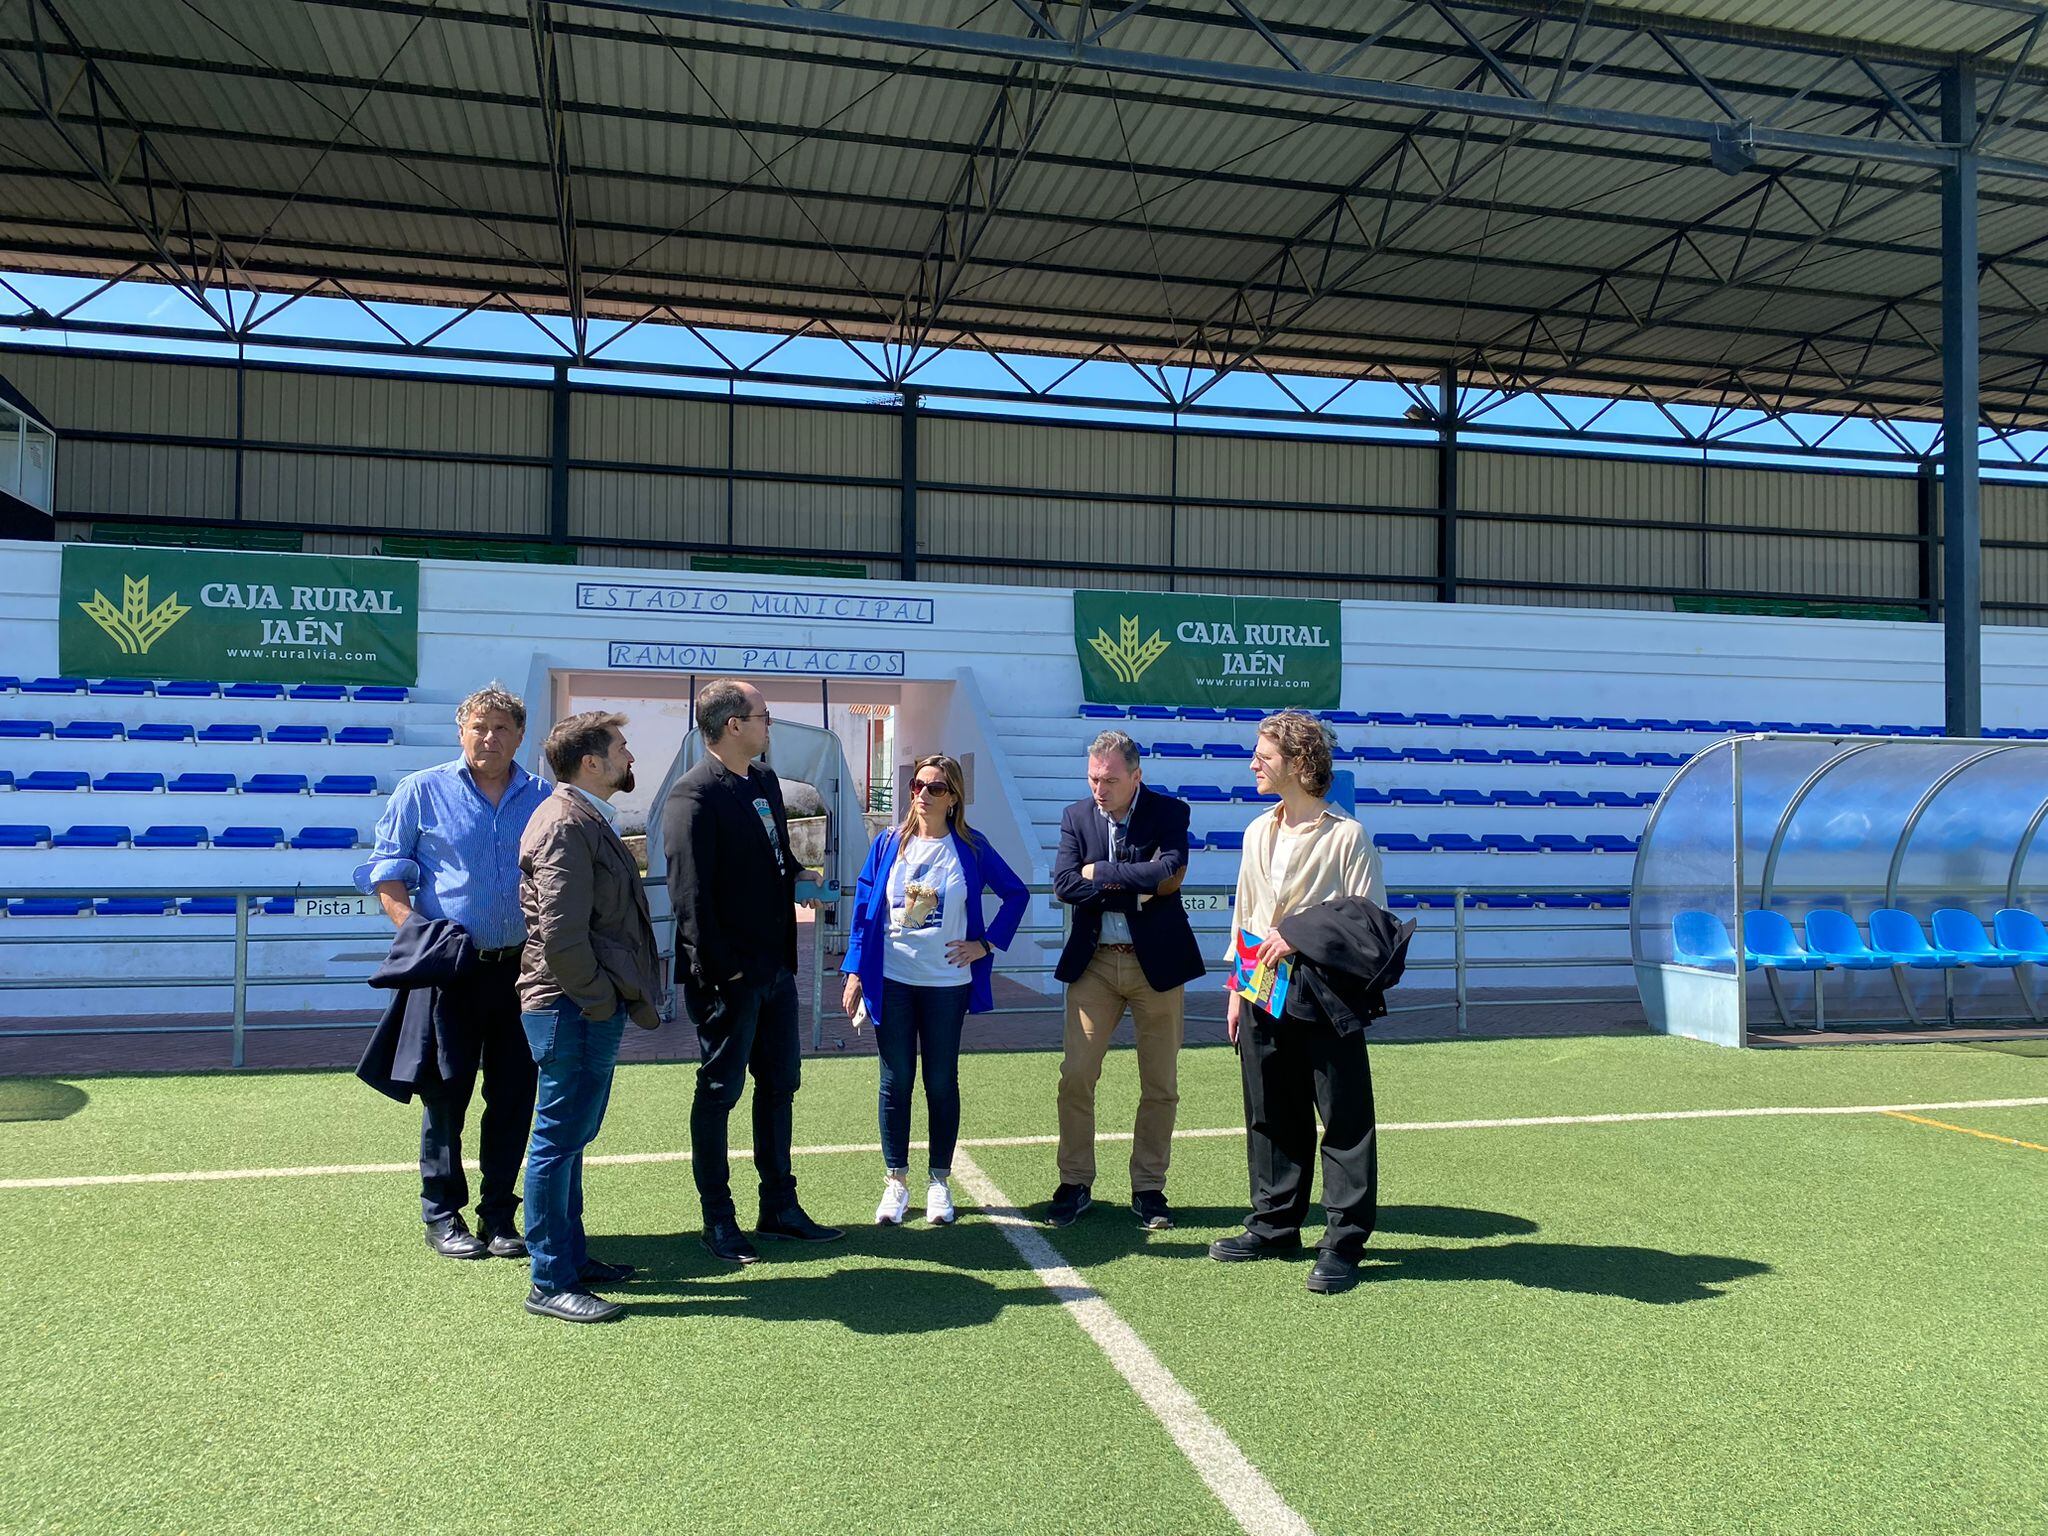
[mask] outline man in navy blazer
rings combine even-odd
[[[1065,809],[1053,875],[1056,898],[1072,908],[1070,934],[1054,973],[1067,985],[1064,1052],[1059,1090],[1058,1183],[1047,1218],[1053,1226],[1067,1226],[1091,1205],[1095,1166],[1095,1091],[1110,1041],[1127,1009],[1133,1020],[1141,1090],[1130,1165],[1132,1207],[1144,1228],[1155,1231],[1172,1225],[1164,1190],[1177,1103],[1177,1056],[1184,1034],[1184,986],[1204,974],[1205,962],[1177,893],[1187,868],[1189,815],[1188,803],[1144,786],[1136,743],[1126,733],[1105,730],[1089,747],[1090,795]]]

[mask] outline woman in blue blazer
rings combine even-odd
[[[907,1181],[911,1098],[921,1054],[930,1132],[929,1181],[925,1209],[928,1222],[944,1226],[956,1218],[948,1179],[960,1121],[958,1065],[965,1014],[992,1010],[992,955],[1013,939],[1028,903],[1027,888],[986,840],[968,828],[964,815],[964,776],[957,760],[938,753],[919,759],[911,772],[909,808],[902,824],[876,837],[856,887],[849,945],[842,968],[847,977],[842,1003],[851,1019],[864,1008],[873,1019],[880,1062],[879,1118],[886,1178],[876,1224],[901,1225],[910,1204]],[[983,891],[992,891],[1002,904],[993,923],[983,924]]]

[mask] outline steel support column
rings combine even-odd
[[[1458,462],[1458,400],[1457,377],[1454,366],[1446,365],[1441,372],[1436,412],[1439,429],[1437,469],[1438,538],[1437,543],[1438,600],[1451,604],[1457,602],[1458,572],[1458,517],[1459,495]]]
[[[919,458],[918,453],[919,391],[907,387],[902,390],[900,412],[900,577],[907,581],[917,579]]]
[[[551,386],[551,407],[548,534],[551,544],[563,546],[569,542],[569,475],[573,398],[566,365],[558,364],[553,371]]]
[[[1940,618],[1941,602],[1939,563],[1939,477],[1936,462],[1931,457],[1919,461],[1915,478],[1916,490],[1917,574],[1917,595],[1930,623]]]
[[[1972,738],[1981,735],[1981,522],[1979,471],[1978,157],[1972,145],[1977,125],[1975,73],[1969,63],[1959,63],[1944,74],[1942,92],[1944,138],[1961,147],[1941,177],[1943,410],[1944,440],[1942,500],[1945,729],[1951,737]]]

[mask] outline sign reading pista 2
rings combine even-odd
[[[67,675],[278,682],[319,681],[413,685],[417,674],[418,565],[412,561],[72,544],[62,550],[60,666]]]
[[[1074,594],[1075,637],[1086,700],[1098,703],[1325,709],[1338,706],[1341,680],[1341,605],[1334,601],[1077,590]]]

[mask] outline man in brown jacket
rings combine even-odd
[[[622,734],[624,715],[592,711],[567,718],[552,728],[543,751],[558,785],[531,817],[520,842],[520,897],[527,933],[519,981],[522,1022],[540,1077],[525,1180],[532,1287],[524,1305],[529,1312],[573,1322],[602,1322],[621,1316],[621,1306],[592,1294],[591,1285],[624,1282],[633,1269],[590,1258],[585,1243],[582,1180],[584,1152],[602,1124],[625,1023],[657,1028],[661,982],[656,939],[638,869],[616,831],[612,796],[634,788],[633,757]]]

